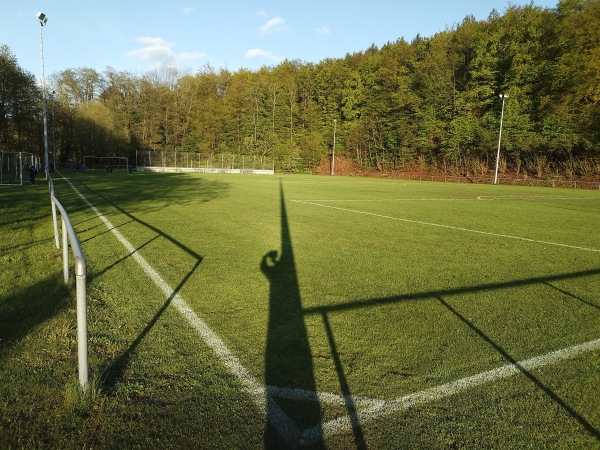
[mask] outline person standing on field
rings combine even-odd
[[[29,169],[29,175],[30,183],[33,184],[34,184],[35,180],[35,176],[37,175],[37,171],[33,165],[31,165]]]

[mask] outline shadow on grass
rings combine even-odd
[[[567,296],[584,304],[600,310],[600,305],[594,303],[586,300],[560,288],[545,280],[544,284]]]
[[[113,201],[113,199],[91,188],[85,183],[81,181],[82,185],[96,196],[102,199],[105,205],[109,205],[116,210],[130,219],[124,223],[135,222],[154,232],[156,236],[149,240],[129,254],[101,270],[101,271],[89,274],[90,281],[118,265],[122,262],[136,253],[159,237],[174,245],[193,259],[194,263],[191,269],[184,275],[179,283],[170,294],[166,300],[126,350],[104,368],[101,383],[102,389],[107,392],[111,392],[122,377],[130,361],[139,345],[156,324],[177,294],[201,264],[203,257],[193,250],[175,238],[149,223],[142,220]],[[203,201],[207,201],[218,196],[216,192],[209,193],[205,192],[206,196]],[[102,231],[102,235],[108,231]]]
[[[321,407],[318,398],[311,352],[303,311],[290,231],[285,204],[283,188],[280,183],[281,247],[281,251],[273,250],[266,254],[261,261],[261,270],[270,282],[269,311],[267,339],[265,354],[265,377],[267,404],[267,422],[265,432],[265,448],[271,449],[286,446],[293,447],[304,444],[301,440],[301,428],[318,430],[310,444],[311,448],[324,448],[321,429],[322,421]],[[351,393],[339,358],[333,333],[326,316],[324,315],[329,343],[339,378],[342,391],[347,401],[346,406],[351,417],[357,446],[364,449],[364,439],[352,400]],[[301,400],[275,399],[269,388],[301,389],[306,393]],[[288,419],[294,422],[293,426],[283,423]],[[287,434],[291,428],[293,435]]]
[[[422,292],[384,298],[361,300],[329,306],[307,308],[303,309],[304,314],[318,314],[322,316],[328,335],[330,335],[330,327],[326,314],[333,312],[340,312],[364,308],[368,308],[401,302],[416,301],[435,298],[454,315],[508,361],[515,366],[553,401],[575,420],[591,435],[600,441],[600,430],[593,425],[572,407],[547,385],[529,371],[519,365],[518,361],[503,348],[443,299],[445,297],[454,295],[511,288],[539,284],[543,284],[553,288],[573,299],[595,309],[599,309],[598,305],[585,300],[552,285],[551,283],[563,280],[571,280],[600,274],[600,269],[591,269],[591,270],[518,280],[514,280],[502,283],[494,283],[475,286],[470,286],[446,290]],[[343,371],[340,364],[336,363],[337,372]],[[351,409],[348,408],[350,416],[352,421]]]
[[[161,307],[155,314],[136,338],[130,345],[127,350],[110,363],[104,370],[101,383],[103,391],[111,392],[122,377],[130,361],[136,350],[145,337],[152,329],[180,290],[195,271],[200,264],[202,260],[200,257],[192,268],[170,295]]]
[[[122,208],[131,210],[135,208],[140,210],[149,211],[159,209],[166,204],[184,204],[192,202],[207,202],[218,198],[225,194],[228,188],[228,183],[215,179],[209,179],[182,173],[135,173],[131,175],[127,173],[116,173],[112,174],[87,172],[74,175],[69,175],[68,179],[75,184],[81,185],[96,195],[103,194],[103,198],[110,198],[109,204],[116,205]],[[82,206],[83,210],[88,208],[78,201],[75,207]],[[65,191],[72,191],[65,186]],[[58,188],[55,179],[55,190]],[[95,204],[96,208],[101,205]],[[93,188],[89,187],[93,184]]]
[[[590,434],[600,440],[600,430],[597,429],[580,414],[569,405],[549,387],[533,374],[518,363],[518,361],[513,357],[502,347],[469,320],[461,314],[440,296],[436,299],[461,321],[466,325],[487,343],[504,358],[512,364],[524,375],[530,380],[573,418]]]
[[[0,249],[0,255],[11,252],[15,251],[22,252],[33,248],[38,246],[50,243],[54,243],[54,237],[50,237],[48,238],[42,239],[25,243],[18,243],[12,246],[3,248]],[[47,248],[55,248],[55,245],[52,245],[52,247]]]
[[[30,331],[62,311],[70,307],[70,290],[63,280],[61,259],[53,258],[56,251],[53,235],[44,233],[44,229],[51,227],[51,210],[47,186],[43,182],[35,185],[11,186],[2,188],[0,199],[0,216],[6,220],[0,223],[0,234],[3,246],[0,250],[0,267],[2,282],[0,288],[0,348],[8,348],[26,336]]]
[[[304,314],[321,314],[324,312],[330,312],[350,310],[361,308],[391,304],[406,301],[413,301],[434,298],[432,297],[459,295],[469,293],[504,289],[539,284],[547,284],[554,281],[568,280],[573,279],[596,275],[600,275],[600,269],[590,269],[590,270],[531,278],[527,279],[515,280],[499,283],[494,283],[462,287],[444,290],[433,291],[429,291],[379,298],[354,301],[323,307],[313,307],[304,309]],[[570,297],[594,307],[598,309],[598,306],[588,302],[569,294]]]
[[[10,346],[24,337],[33,329],[60,312],[70,307],[70,298],[69,289],[62,280],[62,272],[58,271],[53,275],[46,278],[18,291],[9,291],[7,296],[0,298],[0,348]]]
[[[265,393],[267,400],[267,420],[265,432],[265,448],[274,449],[284,446],[293,447],[299,445],[299,435],[291,436],[281,432],[287,428],[282,419],[292,418],[296,422],[300,419],[307,427],[321,424],[321,413],[316,390],[311,353],[302,308],[292,244],[285,205],[283,189],[280,184],[281,251],[273,250],[264,256],[259,267],[270,282],[268,330],[265,354],[265,383],[267,387],[272,386],[287,388],[303,388],[312,395],[303,402],[281,402],[269,397],[269,391]]]

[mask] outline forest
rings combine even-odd
[[[555,8],[541,8],[532,3],[525,6],[508,6],[502,14],[493,10],[485,21],[469,16],[451,28],[430,37],[415,36],[410,42],[403,39],[316,63],[288,60],[256,71],[216,69],[207,64],[194,73],[166,66],[140,75],[107,67],[102,73],[88,67],[65,69],[46,79],[48,122],[60,163],[80,162],[84,155],[133,157],[138,150],[269,156],[276,159],[276,170],[311,173],[331,159],[335,137],[335,152],[365,171],[418,170],[458,174],[486,175],[493,171],[498,143],[502,102],[500,95],[505,93],[500,172],[536,177],[581,177],[600,174],[600,0],[560,0]],[[0,151],[28,151],[43,155],[42,90],[34,75],[23,70],[7,45],[0,46]]]

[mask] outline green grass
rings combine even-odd
[[[361,398],[389,401],[509,364],[600,338],[600,192],[539,188],[431,183],[337,177],[95,173],[69,175],[75,187],[99,210],[206,324],[219,336],[259,384],[352,396],[337,405],[276,397],[277,404],[300,430],[327,424],[353,410],[362,411]],[[265,448],[281,448],[283,441],[237,378],[181,316],[124,247],[64,180],[56,179],[56,193],[70,213],[88,262],[89,339],[92,388],[85,396],[77,391],[74,293],[62,285],[60,251],[54,248],[46,186],[2,187],[0,199],[2,243],[0,297],[0,447],[53,448]],[[325,448],[600,448],[600,351],[596,350],[414,407],[358,421],[353,431],[324,434]]]

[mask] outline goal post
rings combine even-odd
[[[127,157],[88,156],[84,156],[84,162],[85,170],[102,170],[123,169],[127,170],[129,166],[128,159]]]

